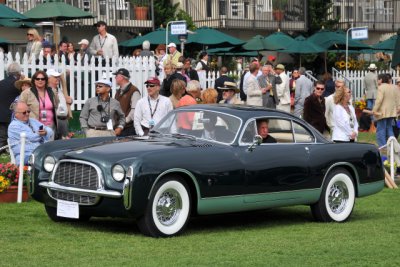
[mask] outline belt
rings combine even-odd
[[[104,127],[94,127],[88,126],[88,128],[96,130],[107,130],[107,127],[102,126]]]

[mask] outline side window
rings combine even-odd
[[[294,135],[296,144],[297,143],[311,143],[315,141],[314,136],[305,128],[301,125],[295,122],[293,122]]]
[[[254,136],[257,134],[256,131],[256,126],[255,121],[251,121],[246,127],[243,133],[241,140],[242,143],[252,143],[253,141]]]
[[[275,139],[277,143],[293,143],[294,141],[291,121],[290,120],[278,119],[271,118],[269,121],[268,125],[269,131],[269,135],[271,135]]]

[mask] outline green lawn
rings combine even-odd
[[[343,223],[317,223],[313,221],[309,208],[304,206],[277,209],[248,213],[201,217],[191,220],[186,231],[182,236],[164,239],[154,239],[141,235],[133,220],[122,219],[107,219],[97,218],[85,223],[54,223],[48,219],[42,204],[34,201],[20,204],[0,204],[0,215],[2,226],[0,230],[0,239],[1,255],[0,266],[400,266],[400,260],[397,250],[400,246],[400,233],[398,224],[400,220],[398,205],[400,199],[398,190],[385,189],[381,193],[357,200],[350,222]]]

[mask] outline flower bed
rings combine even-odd
[[[19,174],[19,167],[16,165],[9,162],[7,163],[0,163],[0,202],[13,202],[17,201],[17,193],[18,189],[17,188],[20,175]],[[26,186],[23,195],[23,200],[26,201],[28,197]],[[26,177],[27,166],[24,166],[24,171],[23,175]],[[25,179],[25,185],[27,182]]]

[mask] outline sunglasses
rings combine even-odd
[[[33,34],[29,33],[27,33],[27,36],[33,36]]]
[[[149,87],[152,88],[156,86],[155,84],[147,84],[146,87],[149,88]]]
[[[30,114],[31,111],[29,110],[27,110],[23,112],[17,112],[15,113],[20,113],[24,115]]]
[[[102,88],[106,86],[102,85],[97,84],[96,87],[97,88]]]
[[[47,79],[45,78],[35,78],[36,81],[45,81]]]
[[[324,87],[316,87],[316,90],[324,90]]]

